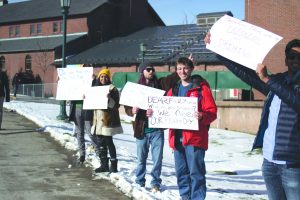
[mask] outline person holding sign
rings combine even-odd
[[[161,173],[162,165],[163,154],[164,140],[164,133],[163,129],[153,128],[149,128],[147,119],[150,115],[150,109],[146,110],[143,110],[138,107],[131,107],[125,106],[125,110],[128,115],[132,116],[136,115],[135,120],[133,123],[134,137],[136,138],[137,152],[137,159],[138,159],[136,171],[136,177],[135,182],[142,187],[145,187],[146,164],[150,147],[151,145],[151,150],[153,165],[151,172],[152,179],[151,182],[151,191],[156,192],[160,190],[161,182],[162,181],[160,177]],[[175,85],[179,81],[179,77],[175,72],[165,77],[158,79],[155,74],[155,69],[151,63],[147,62],[144,62],[139,65],[140,79],[138,80],[138,84],[164,90],[166,91]]]
[[[123,133],[123,130],[121,126],[119,111],[119,93],[117,88],[111,83],[110,78],[110,71],[105,68],[99,72],[98,77],[98,86],[108,85],[110,86],[109,90],[108,99],[108,109],[102,109],[94,110],[93,123],[92,122],[91,133],[94,135],[96,135],[98,144],[100,149],[100,167],[95,170],[96,173],[105,172],[113,172],[113,173],[117,172],[117,163],[118,163],[115,146],[113,142],[113,135]],[[107,156],[107,149],[109,150],[111,165],[109,168],[109,159]]]
[[[281,200],[285,199],[292,200],[300,199],[300,39],[294,39],[287,44],[285,50],[285,63],[287,67],[287,72],[270,75],[267,72],[267,67],[262,64],[258,64],[255,71],[218,55],[219,59],[223,62],[226,67],[238,77],[262,93],[267,96],[263,109],[259,128],[253,145],[253,149],[262,148],[263,156],[262,172],[266,186],[269,200]],[[205,43],[210,43],[211,35],[209,32],[204,39]]]
[[[97,155],[99,156],[100,152],[99,146],[97,144],[97,138],[95,138],[95,136],[91,134],[91,123],[93,119],[93,110],[83,110],[83,100],[73,100],[72,102],[71,100],[70,108],[69,121],[73,121],[75,125],[75,131],[77,139],[78,146],[79,152],[79,162],[82,163],[85,161],[85,153],[86,155],[85,148],[85,140],[84,136],[86,132],[90,137],[92,146],[94,147]],[[96,85],[95,84],[95,79],[93,79],[92,86]]]
[[[205,174],[206,172],[204,158],[205,152],[208,148],[208,131],[210,124],[217,118],[217,108],[208,83],[199,75],[191,75],[194,68],[193,62],[190,59],[182,57],[177,60],[176,70],[181,80],[178,84],[168,91],[167,96],[193,97],[198,99],[198,110],[195,111],[194,116],[198,121],[199,129],[197,130],[169,129],[169,145],[174,151],[175,167],[178,187],[181,198],[184,199],[201,200],[206,198],[206,181]]]

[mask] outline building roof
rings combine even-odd
[[[29,1],[25,1],[23,2],[6,4],[0,7],[0,24],[19,22],[40,19],[38,20],[45,19],[59,17],[63,16],[62,15],[60,4],[60,0],[31,0]],[[85,14],[89,13],[98,7],[109,1],[107,0],[72,0],[71,3],[68,16]]]
[[[20,52],[41,51],[45,51],[53,50],[53,49],[62,45],[62,35],[60,34],[61,35],[45,36],[20,38],[4,39],[0,39],[0,53],[7,53]],[[67,37],[67,42],[69,42],[79,38],[87,35],[87,33],[79,33],[75,34],[68,34]]]
[[[187,56],[192,52],[195,63],[219,63],[214,53],[207,49],[206,48],[203,39],[206,33],[209,29],[209,27],[203,27],[192,24],[188,25],[164,26],[149,27],[128,36],[116,38],[104,43],[102,43],[75,56],[68,59],[68,63],[73,64],[98,64],[103,65],[136,64],[141,62],[143,58],[146,60],[159,64],[165,64],[176,61],[180,56]],[[143,54],[140,50],[140,44],[142,43],[146,44],[147,50]]]

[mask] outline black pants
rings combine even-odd
[[[101,157],[103,158],[107,157],[107,148],[109,151],[111,161],[112,160],[116,159],[116,150],[115,146],[113,142],[113,138],[114,137],[110,136],[97,135],[98,141],[98,145],[99,143],[100,149],[104,150],[100,154],[100,159]]]

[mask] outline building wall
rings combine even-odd
[[[22,24],[12,25],[15,26],[19,25],[20,27],[20,35],[16,38],[21,37],[40,36],[46,36],[51,35],[62,34],[62,32],[53,32],[53,22],[58,22],[58,24],[63,20],[61,19],[56,19],[58,20],[54,20],[39,22],[31,22]],[[67,32],[69,33],[88,32],[86,18],[78,18],[76,19],[68,19],[67,24]],[[30,25],[33,24],[35,25],[40,23],[41,25],[42,23],[42,33],[40,34],[30,35]],[[9,29],[10,25],[5,25],[7,26],[1,26],[0,29],[0,39],[9,38]]]
[[[299,0],[287,0],[283,1],[275,0],[245,0],[245,20],[250,23],[259,26],[268,30],[283,37],[283,38],[269,53],[265,59],[264,62],[272,73],[276,73],[286,71],[287,69],[284,62],[285,58],[284,51],[286,44],[291,40],[296,38],[300,39],[300,22],[300,5]],[[255,92],[256,99],[259,98],[264,98],[261,93]]]
[[[22,69],[24,73],[25,69],[25,59],[26,55],[27,55],[31,56],[32,60],[32,71],[35,76],[39,75],[44,83],[51,83],[55,81],[57,77],[53,77],[52,75],[56,69],[54,65],[52,65],[54,58],[54,53],[53,51],[51,52],[40,52],[22,53],[8,54],[4,54],[6,61],[6,65],[7,73],[11,81],[13,77],[13,76]]]

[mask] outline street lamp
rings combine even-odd
[[[66,67],[66,56],[65,54],[66,50],[66,37],[67,27],[67,23],[66,19],[68,14],[68,11],[70,7],[71,0],[60,0],[60,5],[62,10],[63,22],[63,36],[62,53],[62,63],[61,67],[64,68]],[[57,117],[58,120],[63,120],[67,119],[66,110],[66,101],[62,100],[61,102],[60,100],[60,112],[58,116]]]
[[[144,59],[146,51],[147,45],[143,43],[141,43],[140,46],[140,50],[142,54],[142,62],[144,62]]]

